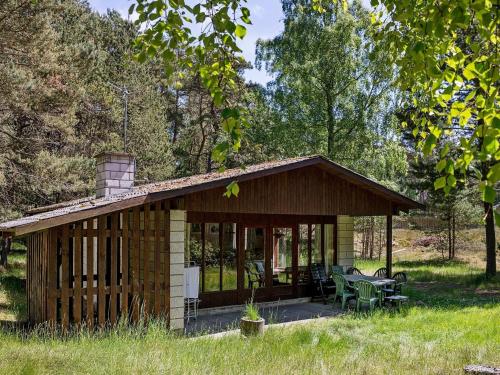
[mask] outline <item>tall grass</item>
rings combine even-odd
[[[372,315],[351,315],[301,326],[269,329],[262,338],[243,339],[238,336],[227,336],[219,339],[207,338],[188,339],[170,333],[161,322],[153,321],[148,325],[138,328],[124,326],[100,332],[80,331],[63,338],[41,333],[33,333],[24,337],[15,332],[5,332],[0,335],[0,373],[12,374],[29,373],[51,373],[56,374],[79,373],[106,374],[124,373],[145,374],[167,373],[178,374],[260,374],[264,373],[303,374],[333,373],[346,374],[450,374],[459,373],[464,365],[471,363],[499,364],[500,332],[497,322],[500,318],[499,304],[453,310],[412,307],[401,314],[378,311]]]

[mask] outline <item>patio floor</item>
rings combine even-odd
[[[341,314],[341,309],[338,303],[335,307],[330,303],[325,305],[321,303],[311,302],[286,303],[281,304],[277,302],[273,304],[266,304],[259,307],[260,314],[266,321],[266,325],[271,324],[298,321],[315,318],[335,316]],[[235,329],[239,328],[239,320],[242,315],[243,305],[227,311],[222,310],[200,310],[197,320],[191,319],[185,326],[185,332],[189,335],[194,335],[214,333]]]

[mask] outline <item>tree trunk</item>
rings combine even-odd
[[[450,261],[452,258],[452,235],[451,220],[451,216],[450,214],[447,218],[448,236],[448,257]]]
[[[485,222],[486,242],[486,274],[489,276],[496,276],[496,255],[495,248],[496,244],[495,235],[495,227],[493,213],[493,208],[491,203],[484,202],[484,207],[486,218]]]
[[[374,249],[374,218],[372,217],[371,216],[369,224],[370,236],[370,244],[369,255],[370,259],[373,259]]]
[[[453,259],[455,259],[456,241],[456,215],[455,211],[453,211],[452,216],[452,255]]]
[[[7,267],[8,263],[8,256],[10,252],[11,246],[11,241],[12,241],[11,237],[2,237],[0,240],[1,255],[0,260],[0,265],[4,267]]]

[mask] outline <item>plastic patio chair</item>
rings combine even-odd
[[[372,276],[377,277],[386,278],[388,277],[387,268],[383,267],[375,271],[374,275]]]
[[[392,284],[393,288],[383,288],[382,290],[385,295],[398,295],[402,294],[402,288],[407,282],[407,277],[406,273],[402,272],[398,272],[393,275],[392,279],[396,280],[395,284]]]
[[[361,271],[355,267],[349,267],[346,272],[346,274],[351,275],[363,275]]]
[[[381,308],[381,302],[380,293],[377,289],[373,284],[369,282],[364,280],[360,280],[355,283],[355,288],[357,292],[356,307],[356,311],[359,311],[359,307],[363,304],[368,304],[371,312],[377,303],[378,303]]]
[[[335,303],[338,297],[341,299],[342,303],[342,309],[344,309],[346,301],[350,299],[352,299],[356,297],[355,293],[352,292],[347,289],[347,283],[342,274],[334,273],[333,275],[333,279],[335,283],[336,287],[336,290],[333,303],[334,302]]]

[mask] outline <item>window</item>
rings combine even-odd
[[[204,263],[205,267],[204,278],[205,276],[205,281],[204,285],[205,287],[204,291],[220,291],[220,259],[219,230],[219,223],[205,223],[205,261]]]
[[[264,255],[265,241],[264,228],[245,228],[244,233],[245,269],[245,288],[251,289],[251,288],[265,287],[265,259]]]
[[[292,283],[292,228],[273,228],[273,256],[272,260],[273,264],[273,286],[287,285]]]
[[[223,235],[222,244],[223,256],[222,273],[223,271],[222,279],[223,283],[222,286],[222,290],[233,290],[237,289],[237,244],[236,227],[236,223],[223,223]]]

